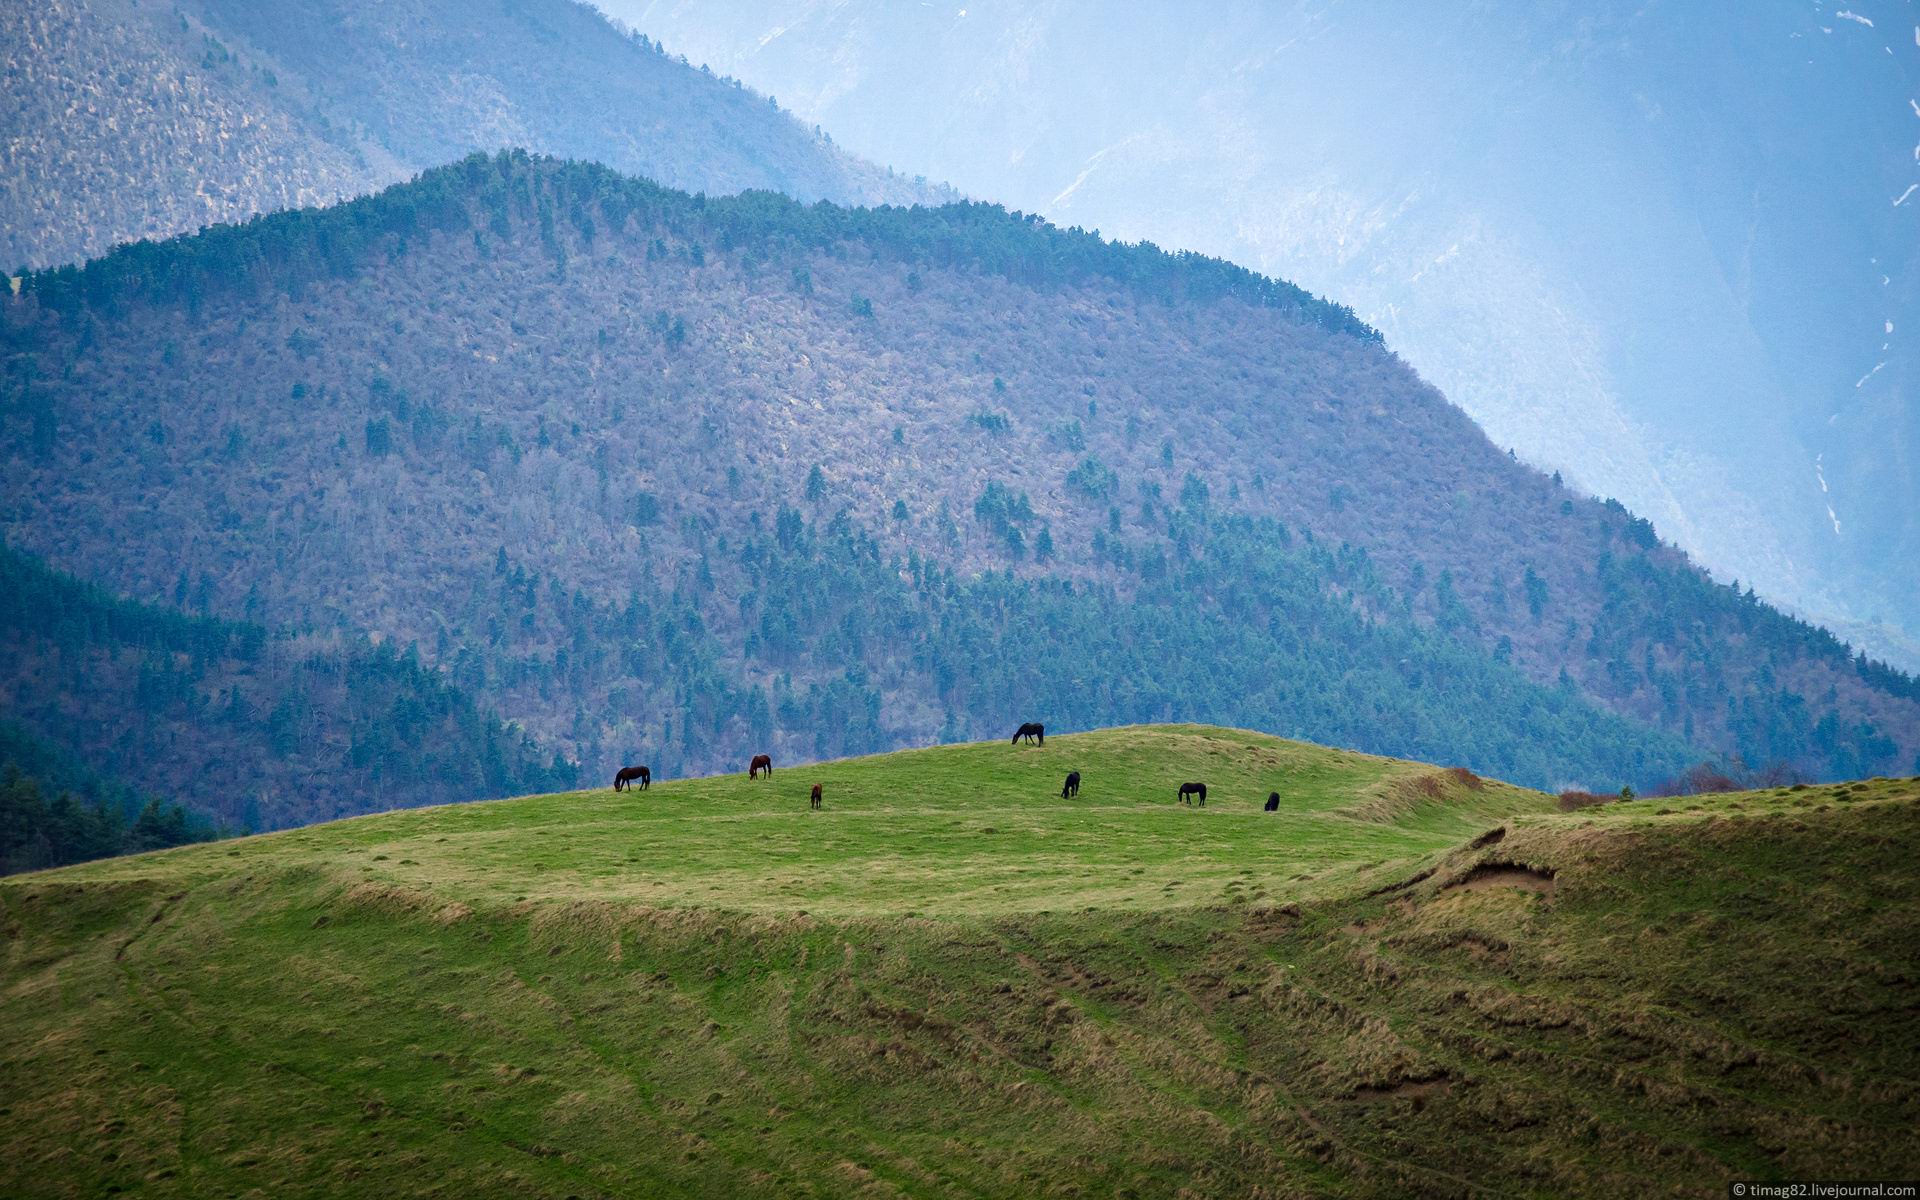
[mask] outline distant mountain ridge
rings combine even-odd
[[[63,568],[150,600],[187,588],[213,611],[288,625],[370,631],[395,641],[596,774],[630,755],[678,771],[728,768],[746,744],[793,759],[985,734],[1035,716],[1070,727],[1167,718],[1223,721],[1386,753],[1445,759],[1531,783],[1646,783],[1706,752],[1828,775],[1902,773],[1920,756],[1920,688],[1817,630],[1708,580],[1621,506],[1584,499],[1501,453],[1346,310],[1217,260],[1114,244],[985,205],[847,211],[760,194],[694,197],[600,168],[505,154],[473,158],[360,202],[122,250],[87,267],[33,274],[4,313],[5,536]]]
[[[951,194],[849,157],[761,97],[667,55],[655,42],[619,31],[594,9],[570,0],[518,0],[505,4],[467,4],[452,0],[326,0],[297,4],[191,0],[164,6],[127,0],[47,0],[0,10],[0,45],[8,46],[6,171],[0,174],[0,261],[7,269],[78,262],[128,240],[162,237],[280,209],[324,204],[377,189],[470,153],[515,145],[600,161],[692,191],[723,193],[757,187],[845,203],[907,203],[949,198]]]
[[[1463,6],[1223,0],[1196,20],[1190,5],[1162,0],[1116,6],[1083,0],[992,0],[938,5],[866,0],[599,0],[695,58],[772,94],[858,151],[1056,221],[1221,255],[1349,303],[1499,444],[1597,496],[1616,496],[1725,581],[1753,582],[1770,601],[1853,630],[1920,671],[1920,383],[1913,339],[1920,334],[1920,44],[1907,0],[1719,6],[1636,0],[1495,0]]]

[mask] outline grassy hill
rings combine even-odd
[[[526,901],[582,901],[842,916],[965,915],[1096,906],[1138,908],[1216,902],[1247,889],[1321,892],[1363,867],[1448,846],[1518,812],[1552,807],[1540,794],[1492,782],[1462,783],[1429,767],[1232,731],[1183,727],[1137,727],[1049,738],[1044,747],[982,742],[782,769],[757,782],[738,775],[655,783],[648,791],[614,795],[608,789],[398,812],[233,843],[205,858],[131,859],[93,866],[91,880],[176,879],[254,864],[361,873],[377,884],[416,888],[478,909]],[[1169,802],[1188,779],[1209,783],[1208,823],[1195,830],[1198,809]],[[1078,799],[1058,796],[1067,771],[1083,774]],[[1277,788],[1287,797],[1283,812],[1269,816],[1260,805]],[[823,812],[806,811],[813,782],[823,785]]]
[[[0,884],[6,958],[0,1002],[0,1190],[19,1195],[273,1193],[820,1196],[1702,1194],[1739,1177],[1906,1177],[1920,1165],[1909,1134],[1920,1113],[1920,953],[1910,935],[1920,857],[1920,785],[1910,779],[1624,804],[1563,815],[1549,797],[1437,768],[1190,725],[1052,737],[1044,748],[986,742],[733,777],[411,811],[13,878]],[[1205,811],[1173,803],[1185,778],[1210,783]],[[1079,801],[1058,798],[1065,769],[1083,772]],[[826,808],[809,813],[805,790],[818,780]]]

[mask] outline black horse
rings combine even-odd
[[[1280,798],[1278,792],[1271,792],[1264,806],[1264,811],[1269,812],[1276,812],[1279,806]]]
[[[637,779],[640,790],[646,790],[650,785],[650,770],[647,765],[624,767],[617,772],[613,785],[615,791],[624,791]]]
[[[1023,738],[1044,746],[1044,725],[1040,723],[1030,722],[1021,724],[1012,739],[1012,744],[1018,744]]]
[[[1181,784],[1178,794],[1180,802],[1190,804],[1194,802],[1188,797],[1197,796],[1199,806],[1206,806],[1207,786],[1202,782],[1189,782]]]
[[[1069,773],[1066,777],[1061,795],[1063,799],[1076,797],[1079,791],[1081,780],[1080,774],[1076,771]]]

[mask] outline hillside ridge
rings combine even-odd
[[[1547,796],[1459,771],[1227,728],[1193,725],[1138,725],[1046,736],[1043,746],[992,741],[915,748],[822,762],[776,764],[770,777],[747,779],[744,747],[736,771],[707,776],[654,780],[648,789],[614,793],[604,779],[582,790],[498,799],[475,799],[361,815],[219,844],[200,855],[127,857],[80,867],[80,877],[106,882],[157,878],[184,883],[275,860],[408,905],[484,907],[492,899],[623,902],[778,913],[800,906],[817,915],[888,915],[907,909],[961,917],[1077,905],[1075,892],[1113,886],[1043,862],[1101,845],[1095,858],[1125,857],[1148,868],[1107,898],[1121,907],[1159,906],[1180,892],[1184,903],[1212,903],[1214,885],[1239,890],[1251,872],[1276,871],[1269,859],[1301,860],[1323,841],[1337,847],[1314,892],[1338,886],[1369,852],[1396,858],[1433,850],[1514,814],[1553,811]],[[1371,818],[1355,818],[1353,803],[1399,785],[1413,786],[1426,804]],[[1212,867],[1195,860],[1178,823],[1204,818],[1232,822],[1206,849],[1226,856]],[[1197,774],[1210,784],[1204,808],[1176,800],[1177,786]],[[760,866],[804,878],[804,898],[754,875]],[[579,866],[556,876],[557,863],[512,852],[514,844],[537,844]],[[498,857],[486,880],[460,876],[459,863]],[[1081,794],[1063,800],[1060,783],[1070,769],[1083,775]],[[1284,813],[1260,811],[1275,789],[1285,798]],[[812,784],[823,785],[823,809],[808,809]],[[978,886],[958,890],[950,881],[971,876]]]

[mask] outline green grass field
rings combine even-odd
[[[74,870],[71,879],[190,879],[296,865],[363,881],[416,888],[478,909],[510,902],[592,901],[822,915],[969,915],[1085,908],[1161,908],[1263,894],[1297,897],[1336,890],[1359,870],[1451,845],[1512,814],[1551,808],[1547,797],[1489,781],[1477,791],[1427,767],[1221,729],[1161,726],[1055,737],[1042,746],[995,743],[945,747],[786,769],[758,781],[736,776],[657,783],[647,791],[592,791],[400,812],[223,844],[215,851],[114,860]],[[1210,801],[1204,810],[1174,802],[1180,782],[1207,781]],[[1082,792],[1071,802],[1058,795],[1068,770],[1082,773]],[[809,812],[808,791],[815,781],[824,786],[823,810]],[[1280,813],[1260,811],[1269,792],[1286,797]]]
[[[1076,1196],[1723,1195],[1731,1178],[1901,1178],[1920,1174],[1920,937],[1920,784],[1910,780],[1623,804],[1562,814],[1549,797],[1454,772],[1217,729],[1153,726],[1051,738],[1045,747],[955,746],[731,777],[396,813],[0,880],[6,951],[0,1022],[0,1193],[11,1195]],[[1173,802],[1184,779],[1209,783],[1206,810]],[[1057,794],[1068,769],[1084,775],[1077,801]]]

